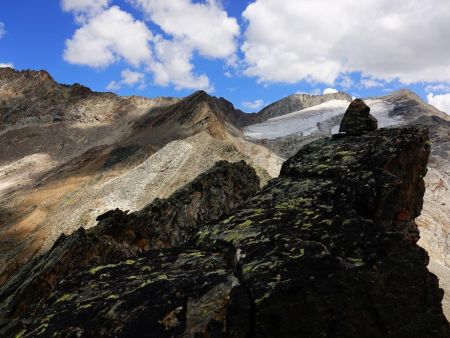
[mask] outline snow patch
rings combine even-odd
[[[339,133],[339,122],[329,120],[344,113],[349,106],[349,102],[345,100],[331,100],[316,106],[284,115],[272,118],[262,123],[251,125],[244,129],[244,133],[246,137],[256,139],[274,139],[294,134],[298,134],[302,136],[307,136],[319,131],[318,124],[331,124],[331,134]],[[393,111],[394,105],[380,99],[370,99],[365,101],[367,105],[371,108],[371,113],[378,121],[378,127],[383,128],[399,124],[403,122],[401,118],[389,117],[389,113]]]
[[[245,136],[256,139],[273,139],[293,134],[300,134],[304,136],[307,136],[319,130],[317,124],[344,113],[350,103],[345,100],[331,100],[313,107],[305,109],[270,119],[262,123],[252,125],[245,128],[244,131]]]
[[[404,121],[399,117],[388,116],[390,112],[391,113],[395,107],[394,104],[389,103],[380,99],[368,99],[370,100],[365,100],[366,104],[371,108],[371,113],[378,121],[378,128],[383,128],[391,126],[396,125]]]

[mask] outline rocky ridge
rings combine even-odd
[[[226,100],[212,97],[203,92],[198,92],[184,99],[164,98],[119,97],[111,93],[96,93],[78,85],[67,86],[56,83],[46,71],[18,71],[0,68],[0,144],[4,145],[0,150],[0,275],[0,284],[4,283],[20,266],[36,255],[48,251],[61,233],[71,233],[81,226],[88,228],[94,226],[98,215],[114,208],[133,211],[141,210],[154,199],[167,197],[220,160],[235,162],[243,160],[253,165],[263,183],[278,175],[282,160],[264,147],[244,140],[241,132],[234,124],[241,114]],[[62,117],[54,120],[54,114]]]
[[[333,100],[344,100],[350,102],[352,101],[352,97],[345,93],[339,92],[339,93],[319,95],[301,94],[293,94],[277,101],[260,110],[258,113],[250,114],[251,118],[244,122],[245,127],[251,123],[259,123],[275,117],[281,116],[293,112],[316,106],[325,102]]]
[[[32,125],[61,122],[94,123],[110,122],[119,118],[131,111],[140,107],[150,108],[155,106],[172,104],[178,100],[173,98],[141,99],[134,97],[122,98],[112,93],[97,93],[80,84],[64,85],[57,83],[48,72],[31,70],[17,71],[10,68],[0,68],[0,115],[1,129],[22,127],[28,125]]]
[[[41,299],[20,297],[25,303],[9,307],[1,329],[3,335],[55,337],[77,336],[156,337],[185,336],[208,337],[295,337],[299,336],[334,337],[366,336],[375,337],[448,337],[450,328],[441,309],[442,292],[438,287],[437,278],[427,271],[428,255],[417,244],[417,229],[414,220],[421,212],[425,188],[423,179],[430,150],[430,142],[425,128],[404,128],[400,129],[383,129],[358,136],[341,136],[319,140],[304,147],[294,156],[284,163],[280,175],[256,194],[251,189],[243,193],[241,199],[249,198],[233,210],[219,211],[231,195],[221,193],[233,190],[234,180],[249,180],[257,187],[257,175],[243,163],[232,165],[220,162],[215,170],[222,172],[237,170],[245,176],[226,175],[219,181],[199,179],[204,185],[200,190],[213,192],[215,196],[223,196],[211,215],[187,228],[177,221],[172,223],[182,234],[185,228],[192,235],[176,240],[164,240],[161,246],[149,238],[174,234],[152,223],[153,215],[176,215],[194,202],[202,210],[211,210],[211,199],[198,199],[194,183],[183,190],[181,204],[170,204],[176,209],[167,213],[167,204],[156,201],[147,212],[135,213],[148,223],[142,227],[133,216],[120,211],[112,211],[100,217],[98,226],[90,230],[91,240],[76,240],[83,230],[58,241],[46,257],[69,257],[65,264],[72,264],[70,274],[50,274],[45,278],[50,280],[51,290],[41,293],[34,289]],[[110,255],[111,250],[99,249],[96,255],[100,261],[80,262],[74,252],[88,252],[92,244],[104,241],[102,235],[108,235],[118,248],[112,252],[127,252],[141,236],[147,239],[151,250],[123,256]],[[3,289],[3,300],[14,289]],[[26,307],[34,310],[21,312]],[[134,229],[147,229],[143,233]]]
[[[201,224],[207,223],[229,213],[240,204],[259,190],[259,180],[254,170],[242,161],[234,163],[219,161],[211,168],[184,187],[178,190],[167,199],[156,199],[150,204],[138,212],[130,213],[115,209],[97,217],[99,223],[96,227],[86,230],[82,227],[71,236],[61,235],[49,252],[26,265],[0,290],[1,311],[22,315],[33,311],[32,305],[36,305],[41,297],[48,297],[58,282],[73,270],[91,264],[101,265],[120,259],[124,260],[134,258],[151,249],[161,249],[167,247],[182,246],[196,233]]]

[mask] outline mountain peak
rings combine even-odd
[[[37,80],[43,82],[48,81],[56,84],[55,80],[52,77],[46,70],[16,70],[12,68],[7,67],[5,68],[0,68],[0,81],[9,81],[22,78],[23,79],[33,80]]]
[[[352,101],[352,97],[346,93],[338,92],[339,93],[334,93],[322,95],[315,95],[304,93],[292,94],[267,106],[257,113],[255,114],[254,119],[258,122],[262,122],[271,118],[287,114],[292,112],[301,110],[324,103],[325,102],[333,100],[342,100],[350,102]]]

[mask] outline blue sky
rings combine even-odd
[[[252,111],[290,94],[300,92],[320,94],[326,89],[340,90],[359,97],[382,95],[400,88],[410,88],[442,110],[450,112],[450,2],[446,0],[428,0],[425,4],[412,0],[389,1],[385,0],[340,1],[320,0],[193,1],[188,0],[57,0],[48,1],[16,0],[0,2],[0,65],[12,64],[17,69],[46,69],[59,83],[81,83],[97,91],[111,90],[121,95],[135,94],[149,97],[164,96],[185,96],[197,89],[205,89],[215,96],[223,96],[245,111]]]

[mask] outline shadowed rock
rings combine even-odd
[[[237,208],[230,216],[204,224],[190,241],[175,247],[150,251],[132,259],[117,259],[101,265],[93,263],[88,266],[72,269],[55,287],[51,296],[35,300],[35,311],[11,318],[0,330],[2,336],[24,335],[46,337],[103,336],[126,337],[449,337],[450,330],[441,308],[442,292],[439,288],[437,278],[427,270],[428,256],[417,244],[415,220],[422,208],[426,168],[430,147],[427,129],[405,128],[400,129],[384,129],[362,135],[319,140],[303,148],[283,165],[280,176]],[[102,217],[100,228],[107,221],[115,224],[114,229],[126,224],[127,216],[112,212]],[[169,227],[173,233],[179,231],[176,227]],[[111,239],[121,238],[112,232]]]
[[[373,131],[377,130],[378,124],[377,119],[370,114],[370,107],[367,106],[363,100],[359,99],[355,99],[350,105],[346,111],[342,120],[340,126],[339,132],[344,132],[349,135],[360,135],[366,132]]]
[[[25,312],[32,312],[34,306],[39,299],[45,299],[59,282],[71,271],[90,264],[106,265],[112,261],[130,259],[155,248],[166,248],[185,245],[190,237],[196,233],[201,225],[217,219],[229,213],[241,203],[256,193],[259,188],[259,180],[253,168],[242,161],[234,163],[219,161],[210,169],[182,188],[178,190],[167,199],[157,199],[140,211],[130,214],[118,209],[109,211],[97,218],[99,223],[96,227],[86,230],[81,228],[70,236],[62,235],[49,252],[26,265],[4,285],[0,289],[0,313],[21,315]]]

